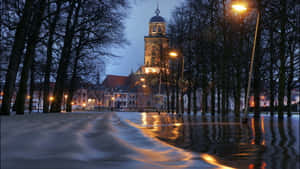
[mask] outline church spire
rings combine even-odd
[[[160,13],[159,7],[159,3],[157,1],[157,8],[155,12],[158,17]]]

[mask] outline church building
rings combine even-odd
[[[165,63],[165,55],[168,49],[169,45],[168,39],[166,35],[166,24],[165,19],[161,16],[160,15],[160,11],[158,7],[155,12],[157,14],[151,18],[149,24],[149,35],[144,37],[145,48],[144,55],[144,66],[143,73],[159,73],[160,69],[163,66],[160,64]]]

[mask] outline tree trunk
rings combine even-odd
[[[260,116],[260,101],[261,83],[261,71],[260,71],[262,59],[261,52],[261,32],[261,28],[262,22],[261,24],[262,19],[261,18],[263,17],[260,17],[258,28],[257,37],[256,47],[255,56],[254,71],[253,83],[254,97],[254,118],[259,118]]]
[[[82,43],[84,36],[84,32],[82,28],[82,32],[81,30],[79,40],[77,47],[74,49],[76,49],[74,62],[73,67],[72,76],[68,93],[68,96],[66,106],[66,111],[68,112],[72,112],[72,102],[74,93],[76,89],[77,76],[79,60],[80,60],[82,47]]]
[[[178,115],[180,106],[179,97],[179,89],[178,78],[176,81],[176,112]]]
[[[72,74],[72,77],[69,90],[68,92],[68,96],[66,106],[66,111],[68,112],[72,112],[72,102],[76,86],[77,70],[78,63],[78,59],[76,57],[75,61]]]
[[[192,98],[192,97],[191,93],[192,95],[191,90],[191,86],[189,86],[189,88],[187,92],[188,102],[187,109],[187,113],[190,114],[191,112]]]
[[[198,108],[197,107],[197,89],[194,85],[193,90],[193,110],[195,116],[197,113]]]
[[[2,103],[1,111],[1,115],[9,115],[10,113],[11,101],[14,91],[16,78],[19,67],[19,66],[25,45],[25,39],[28,28],[26,25],[28,24],[31,16],[32,8],[34,0],[26,0],[23,11],[23,14],[17,26],[13,44],[12,51],[10,55],[8,68],[6,76],[6,79],[3,92],[4,92]]]
[[[176,79],[176,112],[177,114],[181,113],[179,111],[180,106],[179,95],[179,86],[180,72],[181,68],[180,70],[180,65],[178,61],[177,63],[177,67],[176,74],[177,72],[176,76],[177,74]]]
[[[29,73],[29,71],[32,65],[34,58],[36,45],[38,41],[40,30],[42,24],[44,11],[46,6],[46,1],[44,0],[40,0],[39,3],[38,7],[39,10],[34,14],[33,19],[33,25],[31,30],[29,33],[29,37],[25,56],[22,69],[21,76],[20,84],[16,99],[16,114],[24,114],[25,104],[26,95],[27,91],[27,85]]]
[[[181,107],[180,105],[181,109],[181,114],[184,114],[185,110],[184,105],[184,93],[182,88],[181,91],[181,100],[180,98],[181,102]]]
[[[52,62],[53,56],[52,56],[54,40],[54,36],[56,28],[57,22],[58,22],[61,10],[61,2],[63,1],[57,1],[57,7],[55,15],[52,21],[50,21],[49,30],[49,38],[47,44],[47,56],[45,68],[44,72],[45,72],[44,76],[43,95],[43,111],[44,113],[48,113],[49,111],[49,101],[50,83],[50,77]]]
[[[217,104],[217,113],[220,114],[221,112],[221,91],[219,86],[218,84],[217,93],[217,101],[218,99]]]
[[[211,100],[210,105],[211,109],[211,113],[214,117],[215,113],[215,94],[216,96],[215,88],[216,90],[215,85],[215,75],[214,70],[213,68],[212,77],[212,85],[210,89],[211,89],[210,93],[211,91]]]
[[[272,65],[275,65],[275,61],[274,56],[275,58],[274,49],[274,39],[273,37],[274,31],[273,28],[270,32],[270,61],[269,74],[270,78],[269,76],[270,93],[270,112],[272,117],[274,114],[274,109],[275,93],[275,89],[274,72],[274,66]]]
[[[235,116],[238,117],[240,116],[240,111],[241,103],[240,98],[241,100],[241,80],[242,82],[241,76],[242,72],[241,71],[241,61],[240,57],[244,56],[243,55],[243,28],[241,25],[240,30],[240,36],[239,51],[239,55],[236,59],[236,66],[235,64],[236,72],[236,76],[235,82],[236,80],[235,101],[234,108]]]
[[[175,89],[172,85],[172,90],[171,103],[171,110],[174,115],[175,111]]]
[[[169,86],[168,82],[169,83],[167,79],[166,80],[166,84],[167,82],[166,88],[167,102],[167,113],[170,113],[170,97]]]
[[[286,24],[287,20],[286,13],[286,0],[280,0],[280,8],[281,6],[280,15],[281,19],[280,20],[280,47],[279,45],[280,51],[279,50],[280,57],[280,61],[279,78],[279,82],[278,101],[278,117],[281,121],[283,118],[284,104],[285,88],[286,74],[285,76],[286,70],[285,66],[286,60],[286,51],[285,47],[286,47],[285,43],[286,37]]]
[[[35,69],[34,65],[35,67],[34,62],[31,67],[30,74],[31,75],[30,78],[30,89],[29,96],[30,94],[29,107],[29,112],[32,112],[33,108],[34,91],[35,89],[35,75],[34,77],[35,73]]]
[[[289,68],[289,73],[287,87],[287,98],[288,96],[287,105],[287,110],[288,112],[287,111],[289,118],[291,115],[291,110],[292,94],[293,86],[292,82],[293,84],[294,74],[294,51],[292,50],[290,51]]]
[[[61,110],[61,106],[63,99],[63,94],[65,82],[67,79],[67,70],[70,63],[72,45],[73,37],[74,39],[75,30],[76,24],[77,26],[79,12],[81,7],[81,0],[79,0],[77,5],[76,8],[75,15],[73,18],[73,25],[71,26],[70,27],[72,18],[73,10],[75,7],[75,2],[73,2],[68,18],[66,28],[66,34],[64,38],[64,43],[57,73],[57,76],[53,94],[54,96],[54,100],[51,106],[51,112],[60,112]]]

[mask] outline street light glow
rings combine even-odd
[[[50,98],[49,96],[49,101],[53,101],[54,99],[54,97],[52,95]]]
[[[174,58],[178,57],[178,53],[173,51],[174,52],[170,52],[169,55],[170,56]]]
[[[243,4],[233,4],[232,7],[235,11],[239,12],[243,12],[247,10],[247,7]]]
[[[148,87],[146,85],[142,85],[143,89],[144,88]]]
[[[145,81],[145,78],[141,78],[140,81],[143,82]]]
[[[154,73],[153,74],[159,73],[160,69],[159,71],[159,68],[155,67],[146,67],[145,69],[145,73],[148,74]]]

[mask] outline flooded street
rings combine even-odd
[[[54,114],[43,114],[1,117],[1,169],[80,169],[84,168],[93,169],[209,169],[299,169],[299,116],[288,118],[279,123],[276,117],[272,118],[264,116],[258,121],[250,120],[249,125],[242,125],[237,121],[208,116],[181,116],[153,113],[123,112],[89,113],[84,112],[80,113]]]
[[[247,125],[240,124],[239,119],[234,120],[234,117],[223,117],[215,116],[187,115],[181,116],[153,113],[140,113],[140,121],[137,121],[146,133],[163,141],[171,145],[194,152],[197,152],[203,160],[211,164],[224,168],[228,167],[246,169],[298,169],[300,165],[299,158],[299,115],[295,115],[289,118],[285,117],[283,122],[278,121],[277,117],[263,116],[258,120],[251,119]]]

